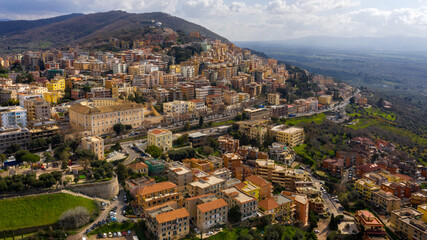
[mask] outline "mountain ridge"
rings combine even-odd
[[[52,19],[59,20],[46,24],[41,24],[39,20],[35,20],[39,25],[32,28],[23,28],[18,31],[12,31],[8,27],[4,27],[9,23],[17,25],[19,21],[0,22],[0,35],[4,36],[0,41],[0,45],[5,46],[3,50],[17,50],[40,49],[47,49],[51,47],[63,47],[81,44],[92,39],[103,37],[104,38],[115,37],[120,38],[120,32],[127,30],[141,30],[143,27],[152,26],[152,21],[162,23],[162,27],[169,28],[175,31],[181,31],[188,34],[198,30],[200,34],[208,38],[219,39],[225,42],[230,43],[227,39],[213,32],[202,26],[190,22],[184,19],[162,12],[140,13],[129,13],[122,11],[111,11],[99,13],[70,15],[60,16]],[[66,20],[59,21],[63,16],[68,16]]]

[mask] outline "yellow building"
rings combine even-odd
[[[255,173],[265,179],[270,181],[274,184],[278,184],[290,190],[296,190],[295,182],[307,182],[311,181],[308,173],[300,169],[296,169],[288,168],[285,166],[277,164],[272,160],[257,159],[256,162]]]
[[[175,74],[181,73],[181,65],[171,65],[169,66],[170,72],[172,72],[177,73]]]
[[[326,105],[330,105],[332,101],[332,95],[322,95],[318,97],[318,102],[321,104]]]
[[[378,173],[380,175],[386,178],[387,178],[388,182],[401,182],[402,180],[401,178],[387,171],[382,171]]]
[[[95,137],[88,137],[82,138],[82,148],[88,150],[92,151],[97,157],[99,160],[103,160],[105,158],[104,151],[104,141],[102,138],[94,136]]]
[[[279,105],[280,103],[280,95],[276,93],[269,93],[267,99],[268,103],[272,105]]]
[[[147,208],[160,205],[167,202],[171,201],[175,201],[179,202],[181,199],[181,194],[178,190],[177,185],[171,182],[162,182],[152,185],[146,186],[138,190],[136,195],[137,199],[137,203],[140,208]]]
[[[360,179],[355,182],[355,187],[358,192],[363,196],[365,200],[367,200],[371,201],[372,199],[372,194],[380,190],[380,188],[371,181],[363,179]]]
[[[125,125],[129,125],[133,128],[137,128],[142,127],[144,118],[143,111],[143,105],[137,103],[109,98],[97,99],[95,98],[72,105],[69,110],[70,125],[76,130],[81,130],[90,131],[92,135],[108,134],[113,132],[113,126],[118,123]]]
[[[50,82],[46,84],[46,86],[49,92],[60,91],[64,91],[65,89],[65,79],[60,77],[55,77],[55,78],[50,81]]]
[[[244,181],[244,182],[237,185],[236,186],[239,190],[257,199],[257,200],[261,200],[259,199],[260,191],[260,187],[259,187],[252,183],[247,181]]]
[[[53,104],[59,103],[58,102],[58,101],[62,96],[63,95],[59,93],[61,92],[56,91],[54,92],[47,92],[43,93],[43,98],[44,98],[46,102]]]
[[[424,223],[427,223],[427,204],[421,204],[423,205],[418,205],[417,210],[423,214],[422,219]]]
[[[273,127],[271,130],[275,136],[276,137],[276,141],[280,143],[284,143],[291,147],[295,147],[296,146],[304,143],[304,139],[305,135],[304,133],[304,129],[295,127],[286,128],[286,126],[284,125],[278,125],[280,126]]]
[[[166,129],[153,129],[148,131],[148,146],[153,145],[157,146],[158,147],[164,151],[166,151],[172,148],[172,132]]]

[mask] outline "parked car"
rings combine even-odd
[[[313,231],[317,234],[321,232],[318,230]]]
[[[122,231],[122,236],[127,236],[126,232],[124,231]]]
[[[112,232],[109,232],[108,235],[109,238],[113,237],[113,236]]]
[[[103,233],[103,238],[107,238],[107,233]]]
[[[117,232],[117,236],[119,237],[123,237],[122,236],[121,232]]]

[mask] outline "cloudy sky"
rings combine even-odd
[[[135,13],[158,11],[163,11],[202,25],[233,41],[246,40],[277,40],[310,36],[328,36],[351,37],[365,36],[372,37],[395,36],[412,36],[427,37],[427,0],[0,0],[0,19],[35,19],[73,13],[89,13],[113,10],[122,10]]]

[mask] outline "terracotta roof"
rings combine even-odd
[[[145,195],[157,192],[167,190],[165,189],[176,188],[177,186],[177,185],[171,182],[162,182],[153,185],[144,187],[139,190],[137,194],[140,195]]]
[[[188,212],[185,208],[181,208],[176,210],[163,213],[156,215],[156,219],[159,224],[167,222],[172,221],[186,217],[190,217]]]
[[[254,175],[246,177],[246,180],[260,187],[263,187],[268,185],[268,182],[263,178],[257,175]]]
[[[272,198],[267,198],[269,199],[265,199],[261,201],[259,201],[259,207],[267,211],[275,209],[279,207],[279,206],[276,201]]]
[[[237,188],[240,190],[246,186],[246,183],[242,182],[233,186]]]
[[[147,133],[156,134],[156,135],[161,134],[166,132],[170,132],[169,130],[163,129],[155,129],[151,130]]]
[[[148,168],[148,166],[144,163],[140,162],[136,162],[138,163],[133,163],[129,165],[129,167],[135,170],[139,170],[141,169]]]
[[[204,197],[208,196],[212,196],[216,194],[210,193],[208,194],[206,194],[193,197],[189,198],[186,198],[187,201],[192,200],[198,199]]]
[[[200,103],[205,101],[198,99],[191,99],[193,100],[189,100],[189,102]]]
[[[228,206],[224,199],[219,199],[212,201],[198,205],[197,206],[198,210],[199,208],[202,213],[204,213],[213,210],[223,207]]]

